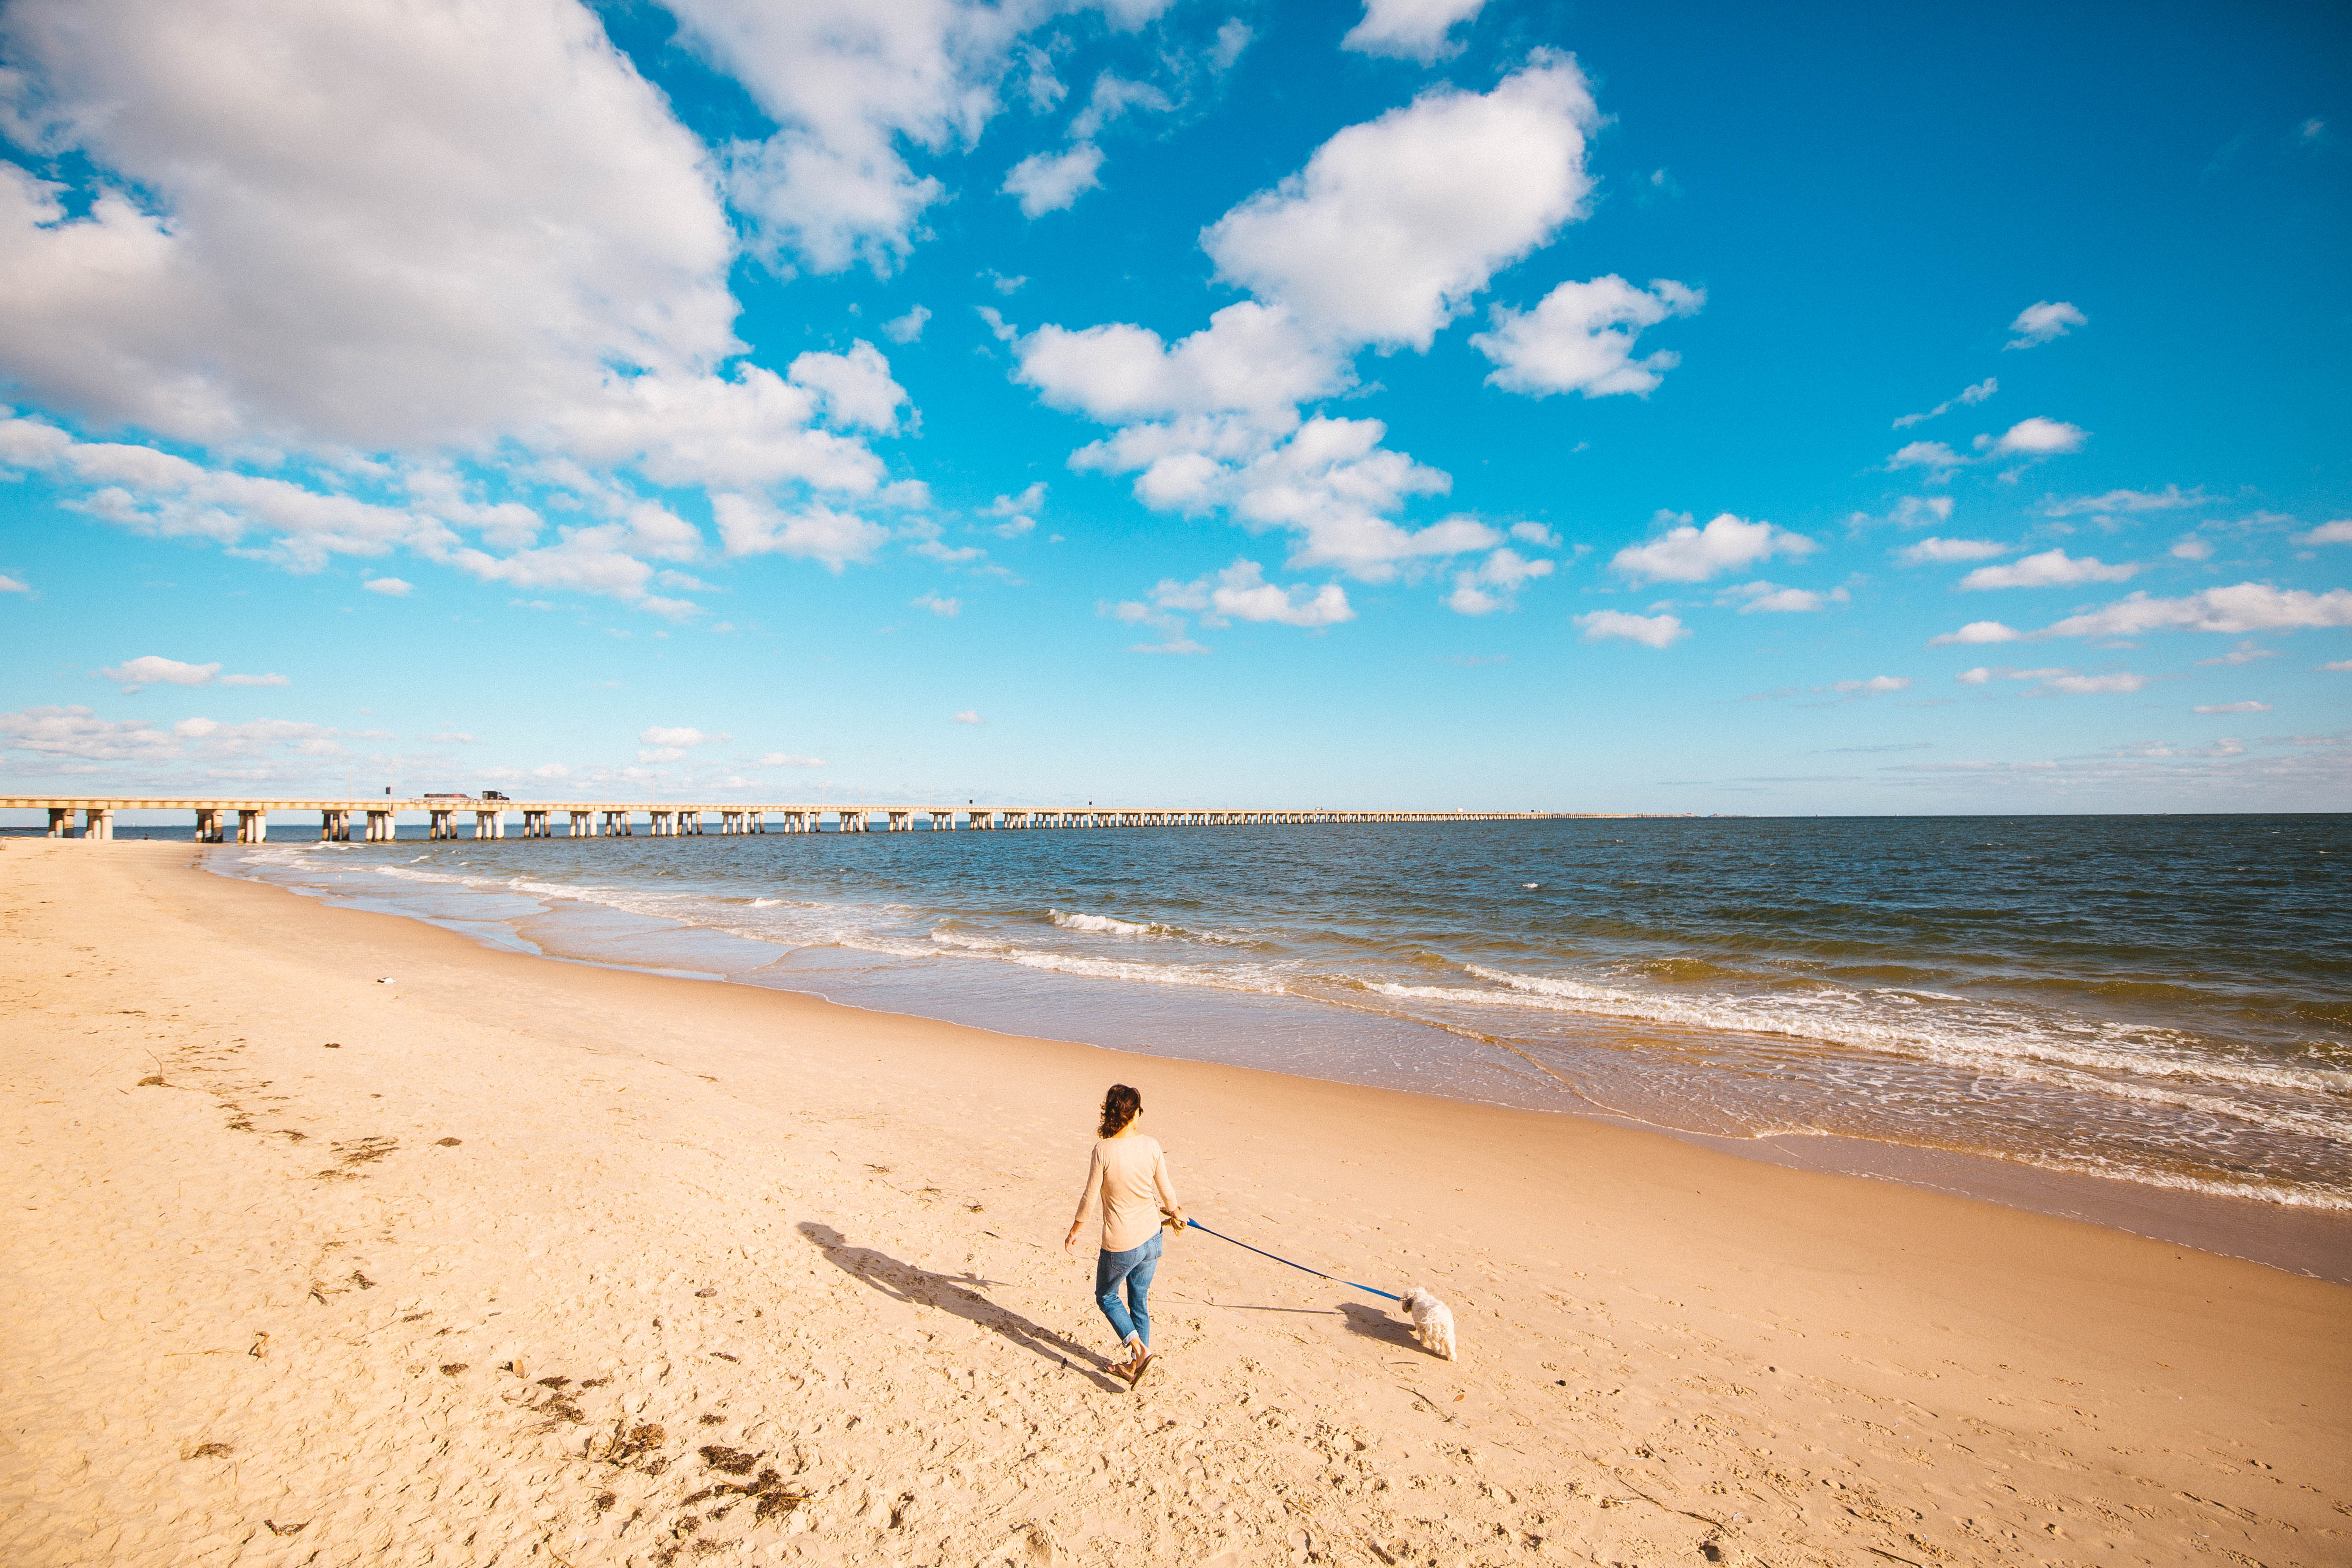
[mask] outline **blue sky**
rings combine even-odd
[[[2352,22],[2336,6],[1814,8],[1796,23],[1740,5],[1023,4],[350,5],[326,9],[18,0],[0,8],[0,760],[6,794],[479,789],[574,798],[959,800],[1806,812],[2352,809]]]

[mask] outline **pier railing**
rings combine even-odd
[[[721,836],[820,832],[827,816],[845,832],[942,830],[967,831],[1542,820],[1631,816],[1649,814],[1166,807],[954,806],[946,805],[771,804],[476,799],[463,796],[354,799],[26,796],[0,798],[0,810],[47,811],[50,837],[73,837],[75,816],[83,819],[79,837],[112,839],[118,812],[193,811],[199,842],[265,843],[271,814],[317,813],[320,841],[386,841],[394,838],[398,816],[424,815],[433,839],[457,838],[462,817],[474,817],[474,838],[506,838],[509,818],[519,818],[523,838],[635,837],[642,817],[646,837],[700,836],[715,818]]]

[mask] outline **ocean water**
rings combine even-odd
[[[1808,1138],[1885,1152],[1889,1168],[2032,1171],[2352,1219],[2352,816],[1636,820],[276,845],[210,852],[215,867],[344,903],[408,914],[558,957],[720,977],[995,1028],[1529,1107],[1582,1111],[1723,1144],[1793,1148]]]

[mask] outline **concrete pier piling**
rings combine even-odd
[[[194,813],[198,843],[231,842],[228,816],[235,813],[234,843],[266,843],[269,812],[318,811],[321,842],[351,842],[355,816],[365,818],[359,838],[372,844],[394,841],[399,816],[425,817],[428,839],[457,839],[460,815],[473,816],[475,840],[505,838],[509,816],[520,817],[521,838],[632,837],[640,830],[653,837],[698,837],[712,831],[707,818],[717,816],[719,837],[825,832],[853,833],[885,832],[1327,826],[1374,823],[1496,822],[1578,818],[1615,818],[1687,814],[1290,810],[1229,808],[997,807],[931,805],[526,801],[442,795],[350,800],[40,796],[0,797],[0,809],[45,813],[48,837],[78,837],[100,843],[113,838],[119,812],[160,810]],[[569,820],[561,836],[552,825],[559,812]]]

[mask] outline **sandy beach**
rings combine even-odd
[[[451,932],[204,874],[184,844],[1,843],[9,1219],[0,1275],[0,1557],[11,1563],[2342,1563],[2352,1549],[2352,1289],[2122,1233],[1883,1182],[1777,1168],[1595,1122],[962,1029],[758,990],[492,952]],[[1219,1229],[1385,1289],[1424,1284],[1455,1309],[1464,1359],[1426,1356],[1386,1304],[1198,1235],[1171,1239],[1153,1300],[1160,1360],[1136,1393],[1101,1373],[1113,1343],[1090,1299],[1090,1267],[1059,1249],[1105,1085],[1136,1083],[1192,1213]]]

